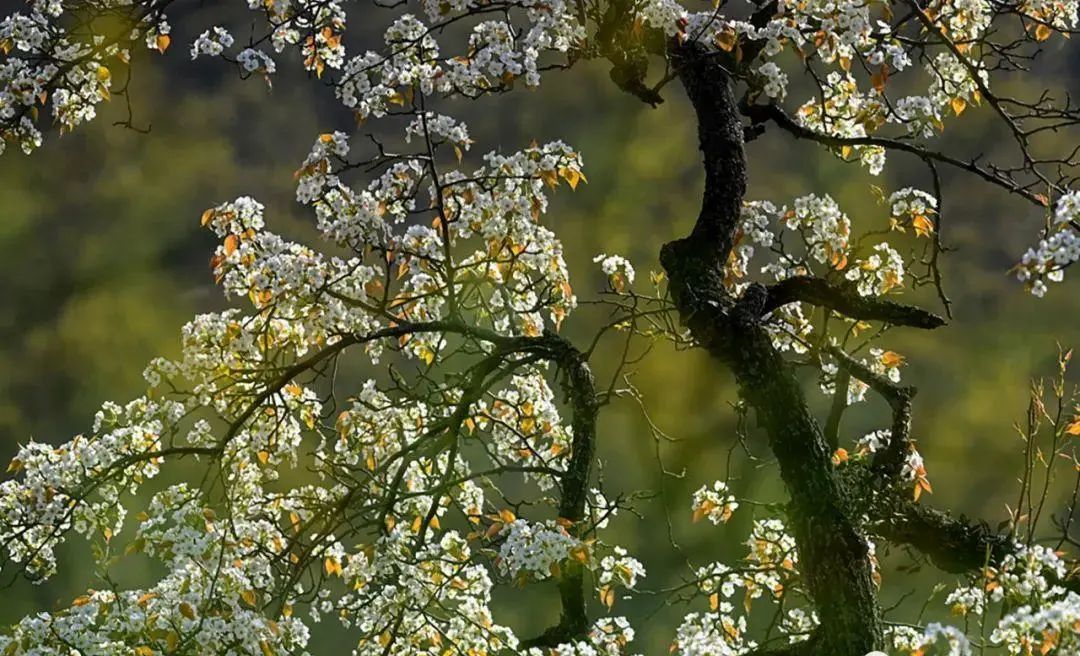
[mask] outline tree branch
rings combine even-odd
[[[910,430],[912,410],[912,402],[917,392],[916,388],[895,383],[884,376],[874,372],[861,362],[853,358],[842,349],[836,346],[831,346],[826,350],[839,361],[841,369],[866,384],[888,402],[893,412],[893,417],[890,440],[888,446],[876,455],[871,465],[873,470],[890,479],[896,479],[901,472],[910,446]]]
[[[571,532],[579,531],[586,514],[586,499],[596,439],[596,420],[599,408],[596,397],[594,377],[587,363],[586,356],[561,337],[549,332],[543,335],[552,358],[562,370],[564,390],[571,408],[573,436],[571,458],[562,477],[559,516],[572,522]],[[585,596],[584,567],[579,563],[572,561],[565,566],[558,585],[562,605],[559,623],[529,642],[527,646],[553,646],[586,636],[590,628]]]
[[[970,522],[964,518],[956,518],[947,513],[903,499],[894,498],[877,508],[875,529],[892,544],[909,546],[923,553],[941,570],[952,573],[965,573],[998,563],[1007,555],[1016,551],[1012,541],[1008,536],[995,533],[984,523]]]
[[[902,140],[882,137],[838,137],[818,132],[800,125],[778,106],[774,104],[762,105],[753,105],[745,103],[740,108],[743,113],[756,123],[771,121],[798,139],[805,139],[817,142],[827,146],[837,148],[845,146],[879,146],[889,150],[895,150],[910,153],[926,161],[934,161],[949,165],[977,176],[988,182],[1024,198],[1040,207],[1045,207],[1045,202],[1035,193],[1019,185],[1012,180],[992,170],[978,166],[974,161],[970,162]]]
[[[872,297],[862,297],[853,287],[835,285],[822,278],[800,276],[787,279],[768,287],[768,296],[764,310],[770,312],[788,303],[799,301],[828,308],[851,318],[870,321],[883,321],[893,325],[929,329],[941,328],[946,322],[940,316],[918,307]]]

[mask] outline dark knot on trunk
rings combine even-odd
[[[733,301],[723,285],[723,268],[714,244],[692,236],[663,244],[660,253],[660,261],[668,276],[670,283],[669,288],[674,302],[685,322],[687,318],[704,309],[712,311],[729,309]]]

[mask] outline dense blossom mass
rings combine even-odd
[[[304,653],[319,621],[344,625],[359,656],[424,654],[606,656],[634,653],[635,624],[616,612],[649,582],[646,564],[604,531],[628,500],[607,497],[590,477],[597,406],[629,390],[596,393],[584,353],[558,333],[578,304],[560,242],[548,220],[549,193],[587,184],[582,155],[561,141],[479,153],[465,123],[440,111],[444,98],[470,98],[538,85],[548,72],[591,56],[630,61],[596,34],[605,14],[591,4],[551,0],[426,0],[362,10],[388,20],[380,41],[363,48],[348,41],[355,3],[335,0],[248,0],[258,27],[209,25],[186,48],[191,59],[216,58],[268,83],[288,58],[332,87],[335,97],[361,121],[379,121],[399,136],[392,145],[332,131],[318,136],[296,172],[296,200],[309,208],[325,248],[300,244],[275,233],[262,203],[244,196],[209,208],[200,222],[218,238],[212,273],[236,308],[197,317],[183,328],[181,356],[149,363],[146,394],[125,404],[105,403],[88,432],[61,443],[28,441],[19,449],[0,488],[0,538],[7,562],[38,582],[56,574],[60,546],[74,533],[89,539],[101,566],[142,553],[163,565],[161,580],[144,589],[93,588],[61,609],[27,616],[0,637],[4,656],[195,653],[276,656]],[[1046,210],[1045,231],[1020,259],[1014,274],[1040,297],[1080,258],[1080,194],[1039,171],[1030,183],[999,169],[932,154],[933,141],[968,108],[993,101],[995,74],[1012,53],[988,45],[996,29],[1018,29],[1017,44],[1067,37],[1078,25],[1077,0],[882,2],[791,0],[722,3],[702,10],[671,0],[621,2],[626,40],[696,43],[739,60],[749,118],[763,113],[878,176],[898,149],[939,167],[957,165]],[[744,202],[721,284],[735,297],[765,282],[781,289],[813,278],[850,291],[848,306],[824,310],[809,297],[789,298],[763,312],[773,347],[818,370],[821,390],[841,409],[881,391],[903,408],[902,355],[874,343],[892,322],[887,315],[864,319],[848,308],[878,308],[906,290],[939,282],[940,191],[929,186],[878,190],[880,213],[855,219],[829,194]],[[42,145],[42,123],[70,132],[95,117],[121,71],[172,46],[171,2],[32,0],[0,23],[0,142],[30,153]],[[687,515],[727,532],[736,513],[749,513],[745,552],[689,567],[676,595],[690,606],[670,635],[672,654],[726,656],[810,641],[822,622],[800,570],[804,562],[783,509],[742,500],[728,480],[695,481]],[[958,622],[889,623],[885,633],[890,654],[963,656],[988,647],[1014,654],[1075,654],[1080,648],[1080,600],[1062,555],[1014,532],[1007,557],[959,578],[943,602]],[[619,254],[598,254],[594,262],[617,333],[685,345],[693,338],[674,325],[663,274],[640,281],[632,263]],[[896,423],[859,437],[834,434],[832,463],[841,477],[893,465],[914,501],[932,491],[922,456]],[[597,618],[538,639],[518,634],[491,604],[494,587],[542,583],[557,585],[563,602],[598,609]],[[211,472],[203,481],[154,486],[149,481],[178,460],[196,460]],[[334,387],[339,368],[378,372],[343,394]],[[869,519],[866,549],[878,586],[877,535]],[[513,504],[506,487],[536,491],[532,504]],[[115,19],[98,32],[92,13]]]

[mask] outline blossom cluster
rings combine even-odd
[[[620,587],[632,590],[636,587],[639,579],[644,577],[646,573],[643,565],[636,558],[629,556],[626,549],[616,546],[611,554],[604,557],[600,562],[599,575],[597,581],[602,601],[607,596],[609,600],[614,587]]]
[[[1080,260],[1080,192],[1071,191],[1057,200],[1047,237],[1039,241],[1038,246],[1028,249],[1015,269],[1017,278],[1026,285],[1032,294],[1039,297],[1044,296],[1047,290],[1046,282],[1062,282],[1065,268]]]
[[[947,597],[945,602],[955,614],[982,625],[991,643],[1012,655],[1034,653],[1070,653],[1080,646],[1080,596],[1060,585],[1068,573],[1066,565],[1056,552],[1040,545],[1029,546],[1016,544],[1013,553],[1006,556],[995,566],[990,566],[972,577],[970,583],[958,586]],[[938,637],[947,636],[957,655],[970,653],[961,634],[954,629],[937,630]],[[901,640],[915,648],[931,643],[933,637],[928,628],[927,635],[920,638],[894,636],[894,642]],[[989,610],[992,603],[1000,606],[1001,612]]]
[[[905,267],[904,259],[896,250],[886,243],[880,243],[875,246],[871,255],[864,259],[856,260],[844,275],[846,279],[855,283],[858,293],[863,296],[882,296],[897,288],[902,287],[904,283]]]
[[[354,149],[342,132],[320,135],[297,173],[297,199],[314,208],[316,226],[335,251],[333,256],[270,231],[264,205],[246,196],[207,209],[200,222],[220,240],[212,260],[213,275],[226,295],[247,306],[198,316],[183,328],[179,356],[152,360],[144,372],[148,393],[125,406],[105,404],[90,433],[56,446],[29,441],[9,465],[14,477],[0,485],[0,531],[9,558],[39,580],[55,572],[55,548],[75,531],[105,545],[125,534],[130,496],[171,462],[190,455],[216,462],[229,505],[202,489],[171,488],[138,517],[137,550],[165,563],[169,573],[152,589],[88,593],[66,610],[26,618],[2,644],[13,655],[73,644],[88,653],[113,643],[164,653],[190,643],[207,652],[261,655],[304,651],[310,624],[330,615],[354,632],[358,654],[416,653],[441,646],[482,654],[517,649],[517,636],[494,620],[490,604],[494,570],[512,578],[547,578],[570,557],[613,586],[635,587],[645,569],[616,545],[597,560],[560,522],[505,521],[491,538],[500,542],[499,555],[474,549],[475,536],[447,529],[453,515],[476,526],[493,508],[485,493],[493,476],[518,475],[552,490],[573,451],[573,432],[561,416],[545,362],[508,359],[508,370],[491,378],[477,374],[493,348],[555,328],[575,306],[560,243],[538,220],[548,207],[547,189],[583,182],[580,156],[561,142],[483,156],[484,166],[461,171],[461,157],[471,144],[465,124],[415,108],[401,142],[418,144],[415,157],[391,158],[365,186],[356,189],[342,178]],[[365,354],[372,365],[388,357],[395,363],[467,372],[409,389],[373,377],[329,407],[313,383],[350,347]],[[580,653],[618,654],[634,633],[623,620],[601,623]],[[284,483],[282,473],[302,467],[316,476],[307,483]],[[616,512],[596,494],[599,527]],[[445,148],[454,151],[445,169],[426,157]],[[484,447],[467,457],[456,442],[474,439]],[[447,355],[448,330],[469,343]],[[209,562],[231,563],[215,580]],[[316,45],[317,56],[332,66],[332,57]],[[427,211],[431,228],[412,219]],[[206,36],[226,48],[223,36]],[[207,40],[199,51],[217,51]]]
[[[546,52],[566,53],[584,38],[583,26],[566,2],[528,3],[519,16],[480,22],[473,27],[463,50],[468,54],[456,57],[442,57],[433,33],[474,9],[472,3],[423,3],[430,26],[411,14],[402,14],[385,30],[384,49],[349,55],[343,39],[348,22],[346,9],[340,0],[292,0],[288,2],[244,2],[266,20],[260,33],[257,22],[247,45],[238,43],[226,26],[214,26],[201,33],[190,45],[191,57],[219,57],[235,64],[242,75],[258,72],[268,76],[277,71],[275,56],[292,49],[305,70],[322,77],[329,71],[338,74],[333,84],[340,100],[362,117],[381,116],[402,103],[405,90],[415,85],[424,93],[476,95],[508,87],[520,76],[531,87],[540,83],[541,57]],[[27,153],[40,145],[41,135],[31,114],[51,100],[54,117],[68,130],[96,116],[95,106],[109,98],[110,66],[130,66],[132,48],[138,44],[165,54],[173,39],[167,11],[169,3],[134,3],[129,0],[108,0],[95,10],[114,14],[132,28],[112,36],[88,36],[81,30],[69,29],[65,19],[76,14],[58,0],[32,0],[25,11],[12,14],[0,24],[0,45],[7,58],[0,70],[0,120],[5,121],[4,140],[15,140]]]
[[[718,480],[714,482],[712,486],[703,486],[694,493],[691,505],[694,521],[706,518],[715,525],[727,522],[738,508],[739,504],[730,492],[726,483]]]
[[[583,549],[583,545],[577,540],[570,536],[565,529],[552,522],[541,524],[532,524],[522,519],[518,519],[503,527],[503,541],[499,551],[499,565],[503,573],[511,577],[529,577],[540,580],[555,574],[557,565],[570,557],[571,551]]]
[[[532,647],[522,653],[526,656],[622,656],[627,653],[628,644],[635,638],[635,632],[626,617],[608,617],[598,619],[592,626],[584,639],[560,644],[550,649]]]
[[[593,261],[600,264],[602,271],[607,275],[609,283],[616,292],[621,292],[628,287],[633,285],[635,278],[635,270],[629,261],[624,257],[617,255],[598,254]]]

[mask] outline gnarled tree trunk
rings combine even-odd
[[[813,597],[821,622],[820,630],[802,652],[825,656],[861,656],[883,645],[881,613],[877,603],[867,542],[857,523],[849,495],[832,467],[829,448],[790,366],[775,349],[761,321],[768,294],[761,285],[753,285],[738,299],[732,298],[722,285],[724,264],[734,244],[747,177],[742,125],[729,77],[715,53],[700,43],[671,44],[669,54],[696,112],[706,177],[703,205],[691,235],[663,246],[660,259],[670,278],[672,294],[684,322],[700,345],[734,373],[742,396],[755,410],[759,421],[767,433],[790,497],[789,513],[806,586]]]

